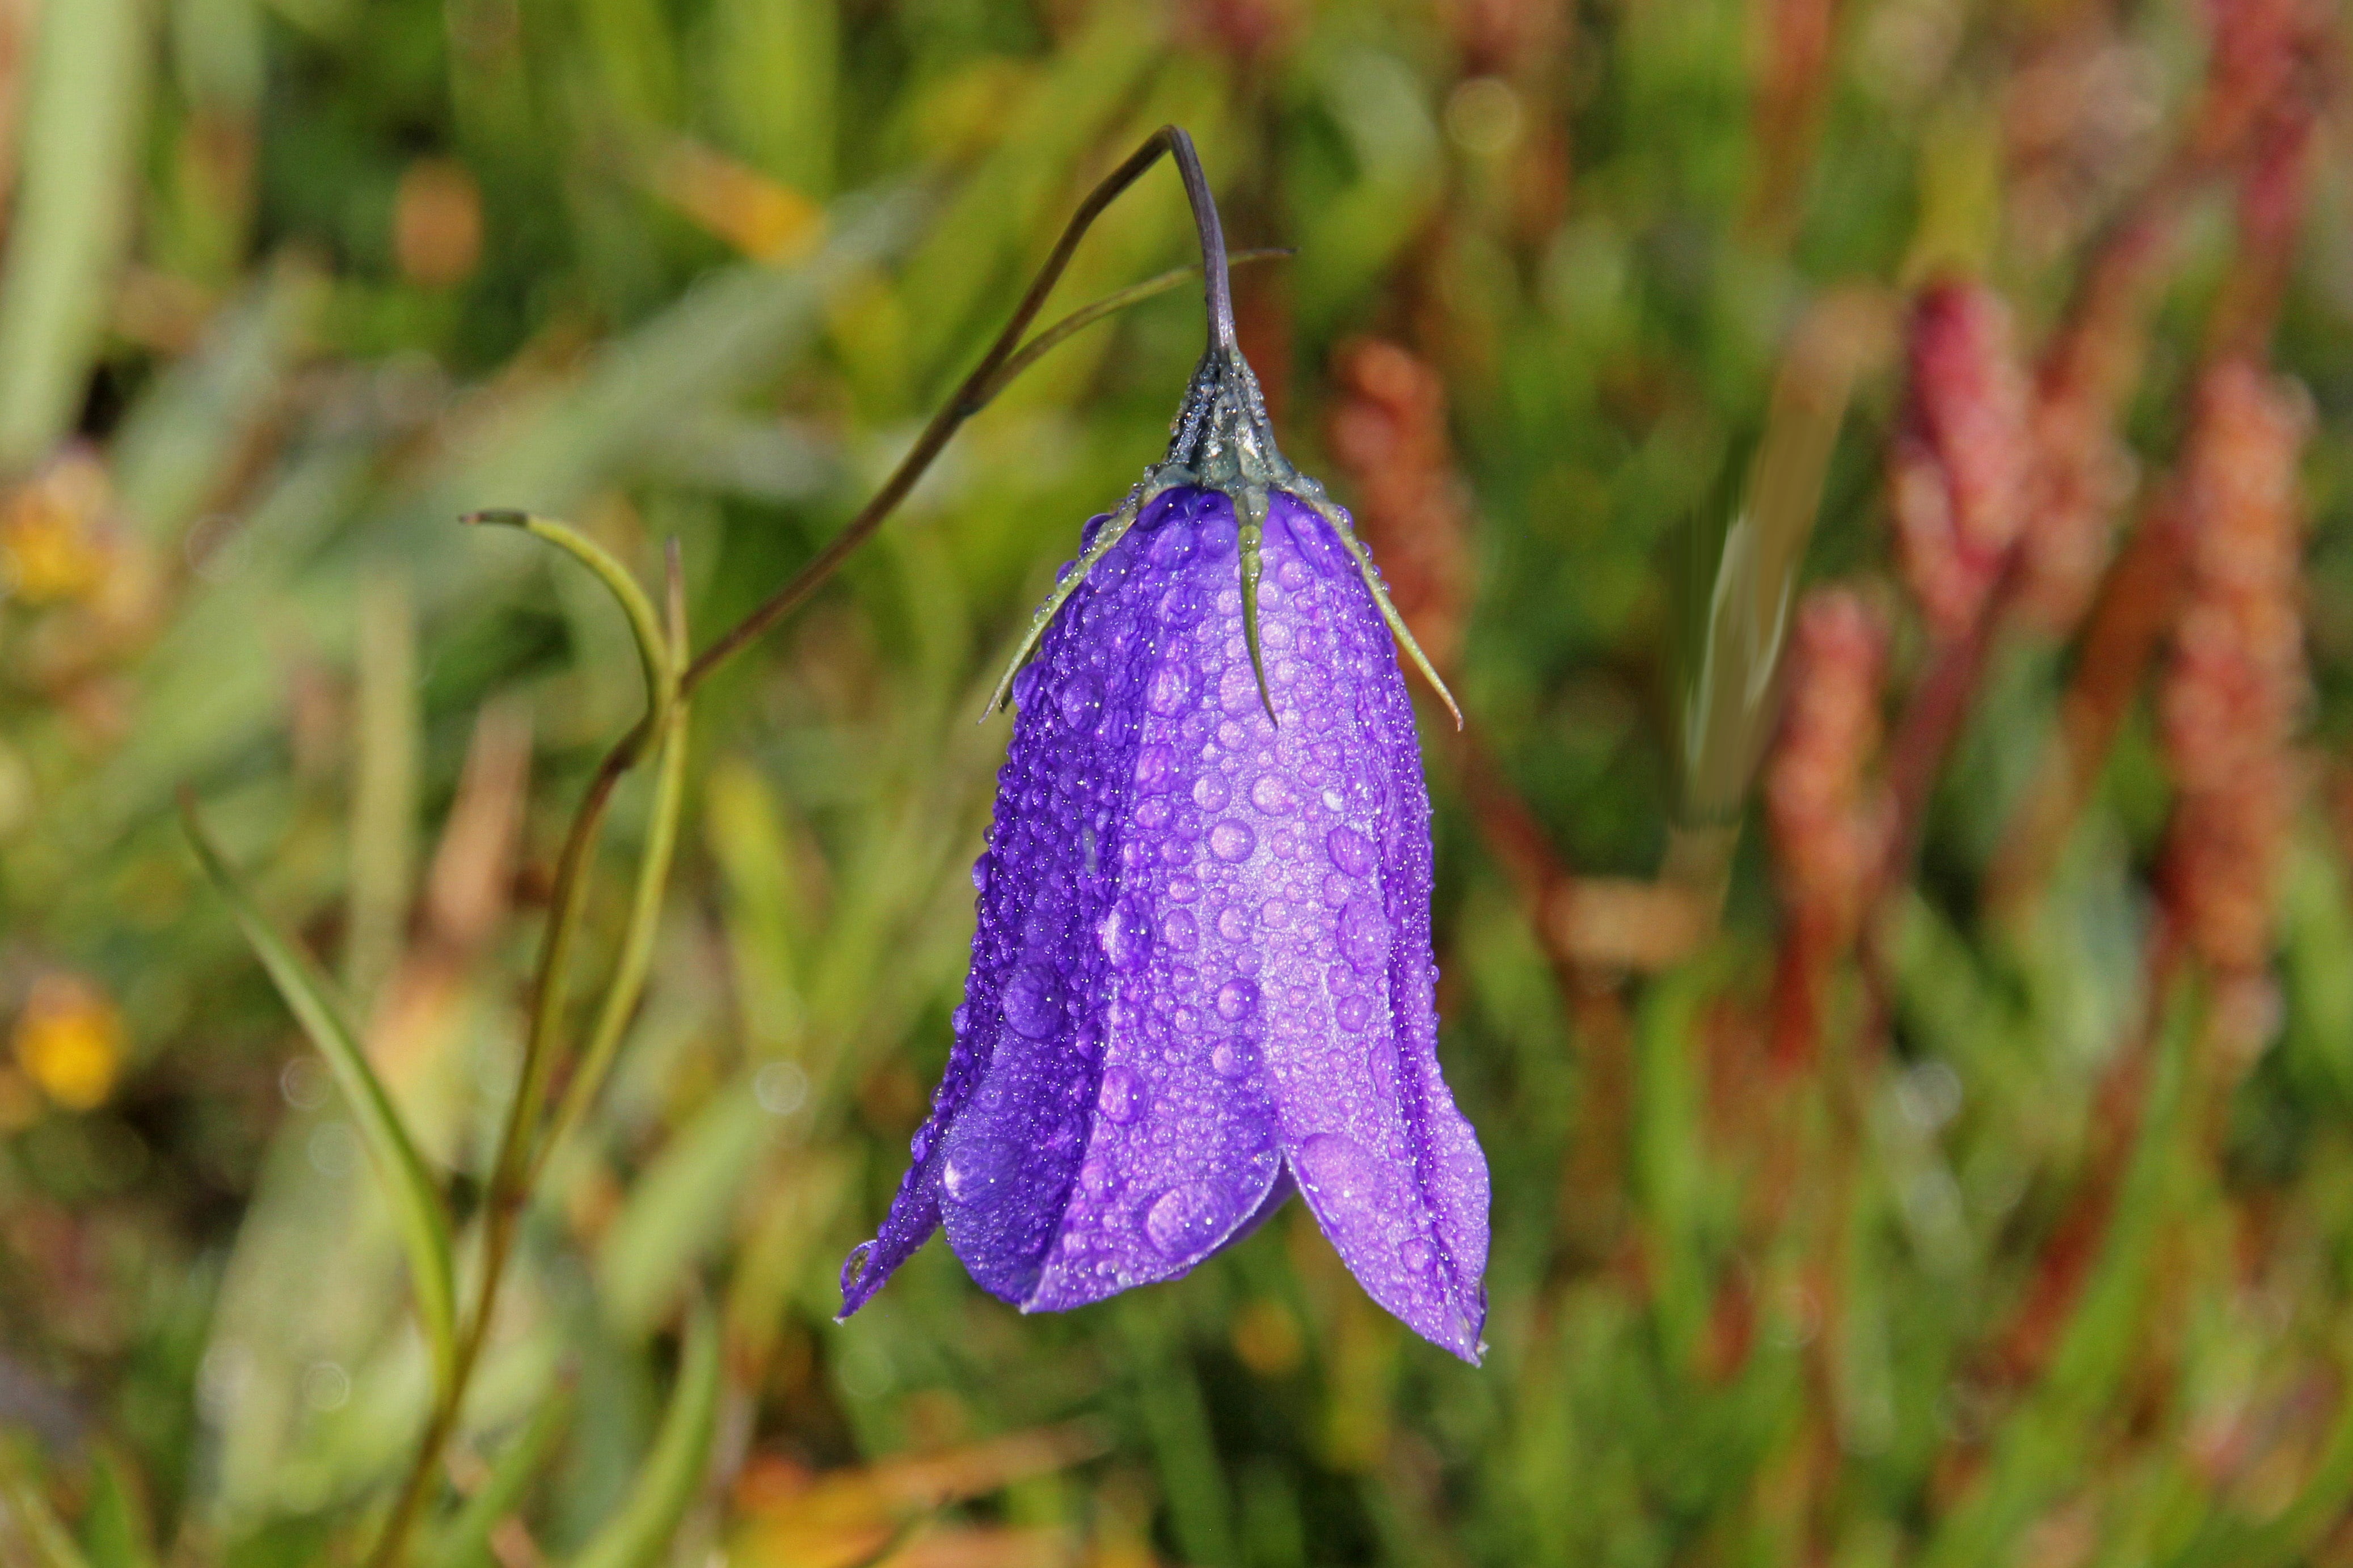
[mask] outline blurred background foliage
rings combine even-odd
[[[587,577],[518,534],[454,525],[479,506],[564,514],[653,581],[673,538],[706,636],[777,585],[843,522],[987,341],[1080,193],[1163,121],[1198,138],[1238,244],[1297,247],[1238,275],[1245,334],[1294,457],[1352,505],[1472,721],[1461,737],[1423,715],[1439,813],[1444,1062],[1496,1174],[1490,1359],[1475,1371],[1414,1340],[1361,1296],[1299,1206],[1188,1279],[1065,1317],[1018,1318],[931,1247],[851,1325],[832,1324],[838,1264],[880,1215],[946,1048],[1002,722],[971,719],[1076,530],[1157,455],[1201,327],[1182,289],[1062,346],[992,406],[830,590],[699,699],[685,838],[647,997],[609,1091],[532,1211],[423,1556],[512,1567],[577,1554],[653,1459],[694,1300],[723,1325],[712,1441],[668,1561],[754,1564],[2231,1564],[2353,1562],[2353,151],[2341,18],[2328,0],[0,0],[0,1562],[116,1564],[353,1561],[425,1421],[429,1379],[392,1225],[343,1103],[196,870],[168,807],[188,782],[260,898],[346,984],[376,1065],[466,1217],[516,1072],[525,981],[565,819],[640,698],[626,626]],[[1177,182],[1160,170],[1113,209],[1056,297],[1072,305],[1188,258]],[[628,895],[613,864],[592,889],[590,950],[608,947]],[[643,836],[644,782],[622,789],[616,851]]]

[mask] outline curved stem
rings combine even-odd
[[[1176,155],[1206,245],[1204,267],[1214,342],[1232,342],[1230,292],[1220,230],[1190,139],[1174,126],[1163,126],[1093,187],[1082,202],[1000,334],[873,497],[807,567],[693,659],[686,660],[678,573],[671,563],[669,668],[651,685],[648,715],[607,753],[575,812],[560,858],[534,980],[531,1032],[517,1088],[503,1127],[484,1202],[482,1265],[470,1313],[459,1334],[450,1393],[437,1401],[413,1461],[367,1562],[370,1568],[391,1568],[399,1562],[459,1418],[464,1394],[493,1316],[533,1173],[533,1133],[553,1062],[563,978],[585,901],[585,873],[621,778],[657,746],[683,747],[675,731],[689,693],[733,656],[806,602],[902,502],[955,432],[1044,349],[1023,354],[1021,341],[1093,221],[1164,153]],[[1101,315],[1082,310],[1047,334],[1056,342]],[[491,513],[475,520],[529,525],[522,514]],[[557,1110],[558,1133],[577,1114],[577,1106]],[[648,618],[624,598],[637,630]],[[569,548],[571,542],[539,528],[533,531]]]
[[[1167,137],[1169,151],[1179,170],[1195,221],[1205,276],[1205,300],[1212,344],[1222,352],[1240,354],[1232,306],[1230,282],[1221,222],[1207,177],[1188,132],[1171,125],[1159,133]]]
[[[1199,169],[1188,137],[1175,126],[1162,126],[1084,197],[1006,325],[987,353],[930,422],[884,484],[833,540],[797,574],[712,644],[690,664],[680,681],[681,695],[689,694],[726,661],[803,605],[898,507],[963,423],[984,407],[1001,367],[1015,355],[1024,332],[1037,317],[1086,232],[1111,203],[1165,154],[1175,153],[1181,167],[1191,165],[1187,186],[1190,196]],[[1214,314],[1221,300],[1230,332],[1229,296],[1221,242],[1209,269],[1208,293]],[[1197,225],[1208,195],[1205,181],[1196,203]],[[1219,234],[1212,207],[1203,234]]]

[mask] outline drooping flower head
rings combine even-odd
[[[1489,1177],[1474,1133],[1456,1108],[1436,1064],[1430,807],[1387,600],[1345,515],[1282,458],[1225,304],[1222,238],[1188,142],[1176,147],[1202,231],[1213,331],[1167,453],[1113,513],[1095,518],[1030,632],[1038,657],[1010,680],[1018,714],[985,855],[974,866],[979,921],[949,1064],[881,1231],[845,1265],[843,1316],[856,1310],[937,1227],[978,1284],[1026,1310],[1066,1310],[1183,1272],[1245,1234],[1296,1190],[1372,1297],[1427,1339],[1475,1362],[1483,1321]]]

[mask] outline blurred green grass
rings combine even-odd
[[[671,1561],[846,1563],[2036,1563],[2353,1562],[2353,922],[2337,756],[2353,717],[2353,271],[2342,120],[2326,121],[2270,352],[2311,393],[2306,613],[2316,692],[2301,816],[2275,910],[2281,1008],[2267,1050],[2233,1079],[2200,1046],[2195,980],[2152,987],[2145,948],[2171,790],[2152,723],[2132,714],[2025,936],[1985,916],[1978,883],[2028,786],[2074,654],[2033,635],[1998,648],[1927,816],[1920,877],[1894,900],[1883,999],[1842,964],[1821,1051],[1794,1080],[1764,1062],[1770,976],[1782,931],[1758,835],[1732,861],[1721,930],[1656,974],[1600,973],[1552,949],[1474,783],[1478,757],[1579,879],[1651,879],[1679,822],[1682,662],[1794,333],[1835,290],[1886,300],[1938,267],[1982,271],[2039,342],[2105,226],[2187,133],[2207,76],[2208,14],[2189,0],[11,0],[0,5],[0,1561],[44,1563],[44,1518],[97,1565],[345,1560],[407,1454],[430,1394],[398,1247],[348,1120],[170,820],[171,791],[195,785],[263,903],[353,983],[370,1047],[427,1156],[471,1194],[512,1082],[548,868],[574,798],[639,701],[627,630],[595,589],[524,542],[454,523],[506,505],[566,515],[651,580],[681,541],[695,625],[726,626],[807,560],[872,487],[997,324],[1080,193],[1167,121],[1191,129],[1244,245],[1296,258],[1240,274],[1246,336],[1294,456],[1353,504],[1384,477],[1337,465],[1335,369],[1366,335],[1402,344],[1443,386],[1441,475],[1467,583],[1452,681],[1476,729],[1477,758],[1437,743],[1442,1054],[1496,1173],[1493,1355],[1477,1372],[1414,1341],[1362,1298],[1298,1207],[1183,1281],[1063,1318],[1023,1319],[930,1247],[850,1326],[830,1322],[839,1260],[881,1210],[944,1053],[1001,725],[970,721],[1077,527],[1155,457],[1198,343],[1184,290],[1059,348],[960,437],[909,506],[821,600],[699,698],[681,872],[614,1086],[526,1232],[453,1475],[484,1516],[444,1516],[429,1544],[452,1563],[575,1553],[630,1494],[707,1289],[724,1322],[717,1443]],[[2201,187],[2157,288],[2124,426],[2162,473],[2233,263],[2226,184]],[[1882,479],[1899,389],[1886,355],[1867,362],[1820,481],[1802,575],[1878,584],[1896,605]],[[1164,171],[1116,206],[1057,298],[1075,304],[1187,259],[1182,197]],[[590,909],[608,944],[628,894],[609,865]],[[643,834],[644,782],[624,786],[622,849]],[[1899,681],[1929,661],[1900,616]]]

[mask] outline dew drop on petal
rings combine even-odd
[[[1373,864],[1372,847],[1365,836],[1349,826],[1340,826],[1333,828],[1326,838],[1326,848],[1333,864],[1342,872],[1351,876],[1364,876],[1371,870]]]
[[[1295,798],[1290,785],[1281,775],[1270,773],[1260,776],[1251,786],[1250,796],[1252,804],[1261,811],[1271,816],[1283,816],[1291,812],[1295,805]]]
[[[1366,998],[1358,995],[1348,995],[1339,999],[1335,1007],[1335,1019],[1343,1030],[1353,1033],[1362,1030],[1369,1021],[1370,1006]]]
[[[1124,1066],[1114,1066],[1104,1073],[1098,1093],[1098,1108],[1113,1122],[1124,1125],[1133,1122],[1143,1110],[1145,1099],[1145,1086],[1136,1072]]]
[[[1248,858],[1256,847],[1256,835],[1247,823],[1230,818],[1219,822],[1210,831],[1209,839],[1211,850],[1219,859],[1230,863],[1239,863]]]
[[[1210,1059],[1211,1069],[1221,1078],[1235,1079],[1247,1075],[1255,1065],[1255,1054],[1247,1042],[1236,1040],[1222,1042],[1212,1049]]]
[[[1314,1194],[1332,1203],[1364,1202],[1374,1194],[1377,1184],[1377,1164],[1362,1147],[1345,1133],[1332,1132],[1314,1135],[1302,1145],[1297,1159],[1300,1179]]]
[[[1230,793],[1229,784],[1223,775],[1214,773],[1204,773],[1196,783],[1192,794],[1193,802],[1203,810],[1214,812],[1222,808],[1228,802]]]
[[[1181,519],[1175,519],[1158,531],[1153,539],[1148,553],[1148,560],[1154,566],[1166,568],[1180,563],[1190,552],[1194,543],[1194,531],[1191,526]]]
[[[1137,756],[1134,777],[1137,792],[1147,795],[1155,794],[1166,788],[1171,782],[1176,761],[1175,748],[1165,742],[1155,742],[1142,748]]]
[[[1018,1166],[1020,1150],[1012,1140],[997,1138],[977,1138],[962,1141],[952,1148],[942,1173],[942,1180],[949,1196],[959,1203],[975,1203],[987,1195]]]
[[[1148,913],[1131,899],[1115,903],[1098,926],[1098,937],[1103,952],[1115,970],[1130,971],[1142,967],[1149,957],[1151,928]]]
[[[1191,877],[1180,876],[1172,877],[1167,883],[1166,895],[1170,901],[1180,904],[1191,903],[1198,898],[1199,892],[1198,885]]]
[[[1060,979],[1052,969],[1043,964],[1025,964],[1016,969],[1006,983],[999,999],[1008,1025],[1018,1033],[1030,1039],[1050,1038],[1062,1021],[1062,1001]]]
[[[1101,683],[1091,674],[1082,671],[1062,685],[1056,696],[1056,705],[1065,723],[1074,730],[1083,729],[1092,723],[1102,701]]]
[[[1185,707],[1189,695],[1190,682],[1187,673],[1181,665],[1171,662],[1162,664],[1153,674],[1146,689],[1145,706],[1155,714],[1166,716],[1178,712]]]
[[[1216,994],[1214,1005],[1219,1016],[1229,1022],[1238,1022],[1246,1017],[1255,1009],[1259,996],[1258,987],[1253,982],[1239,978],[1226,983]]]
[[[1145,1228],[1153,1246],[1170,1260],[1180,1260],[1208,1248],[1221,1229],[1228,1207],[1216,1188],[1207,1182],[1192,1182],[1169,1189],[1155,1202],[1145,1216]]]
[[[1398,1251],[1399,1260],[1409,1273],[1419,1276],[1429,1272],[1434,1261],[1434,1252],[1428,1243],[1418,1237],[1409,1237],[1400,1246]]]
[[[1192,952],[1198,944],[1198,928],[1195,918],[1187,910],[1178,909],[1168,912],[1162,920],[1162,935],[1171,948],[1179,952]]]
[[[1388,956],[1389,932],[1386,918],[1372,900],[1361,897],[1350,900],[1342,910],[1337,922],[1337,938],[1343,957],[1360,973],[1369,973],[1382,966]]]
[[[1218,913],[1216,924],[1219,936],[1229,942],[1240,942],[1246,940],[1251,933],[1254,924],[1252,912],[1240,902],[1229,904]]]

